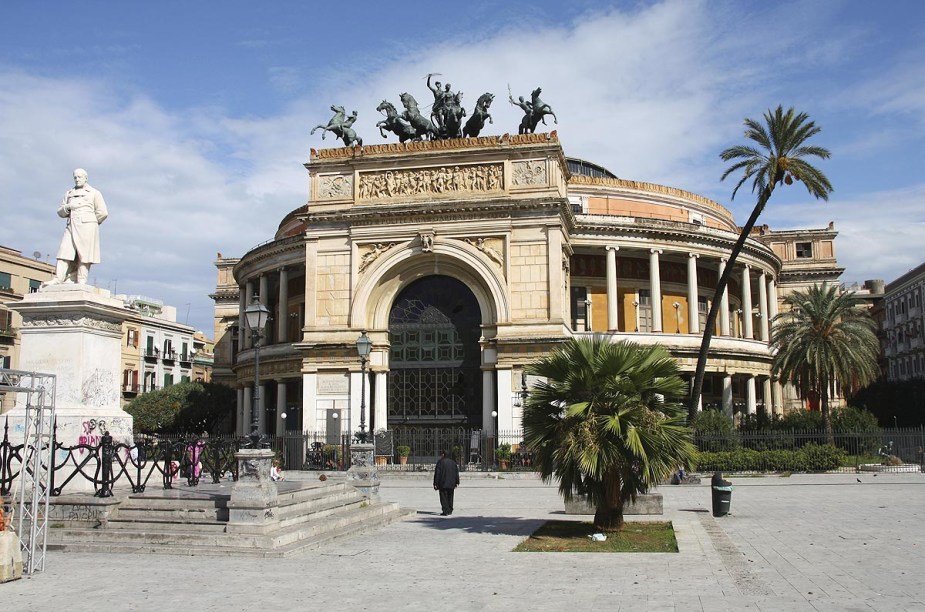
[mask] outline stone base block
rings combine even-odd
[[[663,498],[661,493],[650,493],[650,494],[638,495],[635,503],[631,502],[627,502],[624,506],[623,515],[663,515]],[[595,515],[596,509],[589,504],[584,496],[577,496],[570,502],[565,502],[565,513],[575,515]]]
[[[230,500],[227,505],[229,513],[228,532],[264,534],[278,527],[278,490],[276,484],[270,478],[271,463],[274,455],[270,449],[242,449],[236,455],[239,467],[239,478],[232,489]]]
[[[19,538],[13,531],[4,531],[0,533],[0,583],[9,581],[21,578],[23,570],[23,564]]]

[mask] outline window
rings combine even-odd
[[[689,222],[695,225],[700,226],[704,226],[704,217],[702,214],[694,212],[689,212]]]
[[[182,343],[181,359],[186,360],[189,356],[189,350],[187,341]]]
[[[812,258],[812,242],[798,242],[795,244],[796,250],[796,258]]]
[[[0,290],[11,290],[11,277],[10,273],[6,272],[0,272]]]
[[[652,320],[652,303],[650,290],[646,289],[639,289],[638,294],[638,303],[636,319],[637,328],[636,331],[645,333],[649,332],[653,329]]]
[[[41,281],[29,279],[29,293],[36,293],[41,286]]]
[[[181,383],[186,383],[190,382],[190,376],[188,375],[181,375]]]
[[[10,310],[0,309],[0,331],[7,331],[11,328],[12,322],[12,314]]]
[[[164,376],[164,383],[163,385],[165,388],[172,385],[173,383],[173,374],[169,374],[165,373]]]
[[[11,356],[8,355],[4,356],[0,356],[0,368],[7,369],[11,369]]]
[[[588,330],[589,326],[587,303],[587,287],[571,287],[571,301],[572,329],[579,332]]]
[[[138,330],[133,328],[127,328],[127,337],[126,346],[138,347]]]

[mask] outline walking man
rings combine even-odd
[[[458,467],[455,461],[447,456],[446,451],[440,451],[441,457],[436,464],[434,476],[434,489],[439,491],[440,502],[442,511],[440,516],[447,516],[451,515],[453,511],[454,493],[455,488],[459,485],[459,472]]]

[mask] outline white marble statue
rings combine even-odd
[[[78,168],[73,173],[75,187],[67,191],[57,213],[59,217],[66,218],[68,222],[57,253],[57,263],[55,276],[48,284],[71,283],[86,284],[91,264],[100,263],[99,226],[107,217],[108,213],[102,194],[87,183],[87,174],[85,170]]]

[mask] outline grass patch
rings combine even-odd
[[[653,553],[678,552],[677,543],[671,522],[627,522],[621,531],[607,533],[607,540],[602,542],[591,541],[590,536],[598,531],[591,522],[553,520],[547,522],[514,549],[514,552],[645,552]]]

